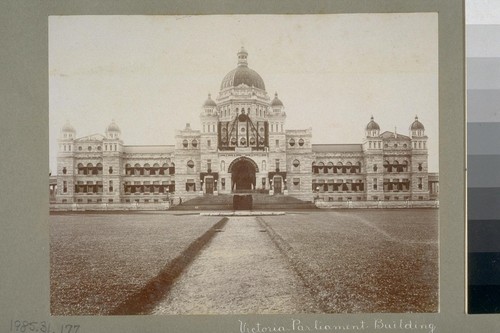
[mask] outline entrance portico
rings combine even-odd
[[[256,174],[258,171],[258,167],[256,163],[251,159],[247,157],[241,157],[236,159],[229,165],[228,172],[231,173],[232,189],[231,187],[232,192],[238,191],[253,190],[256,188]]]

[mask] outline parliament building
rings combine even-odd
[[[192,128],[189,124],[175,134],[175,145],[151,146],[127,145],[121,139],[121,129],[113,120],[102,134],[78,137],[75,128],[67,122],[62,128],[58,142],[57,174],[51,183],[51,202],[55,204],[94,204],[146,205],[179,203],[197,197],[246,192],[291,196],[302,200],[319,202],[392,201],[423,201],[438,200],[438,174],[428,172],[428,149],[424,126],[417,118],[409,120],[409,135],[381,130],[373,117],[368,121],[360,144],[312,144],[312,129],[287,129],[285,123],[287,115],[283,103],[275,93],[271,98],[260,75],[248,67],[247,59],[248,53],[242,48],[237,54],[237,66],[223,78],[218,96],[214,99],[209,95],[201,108],[199,129]]]

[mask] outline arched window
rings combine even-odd
[[[266,171],[266,162],[264,159],[262,162],[262,171]]]
[[[304,141],[301,137],[301,139],[299,139],[298,144],[300,147],[304,146]]]
[[[327,165],[327,173],[332,173],[334,172],[333,163],[334,162],[328,162]]]
[[[390,163],[386,160],[387,161],[384,161],[383,165],[386,170],[386,172],[392,172],[392,167]]]
[[[295,146],[295,141],[292,137],[289,141],[289,145],[292,147]]]
[[[186,148],[188,147],[188,140],[184,139],[186,140],[183,140],[183,147]]]
[[[225,161],[223,161],[225,160],[221,161],[221,167],[220,165],[221,172],[225,172]]]
[[[98,163],[96,166],[96,172],[94,173],[98,174],[102,174],[103,170],[103,167],[101,163]]]
[[[113,168],[111,165],[108,170],[108,173],[111,174],[113,173]]]
[[[195,168],[194,167],[194,162],[191,160],[190,159],[187,163],[187,167],[191,169]]]
[[[192,140],[192,146],[193,148],[197,148],[198,144],[197,140]]]
[[[64,166],[62,170],[63,174],[66,174],[67,172],[66,166],[65,168]]]
[[[251,145],[255,145],[256,141],[255,137],[251,137],[249,141]]]
[[[300,165],[300,161],[297,159],[296,158],[293,162],[293,166],[296,168],[298,168]]]
[[[246,139],[245,138],[241,138],[240,141],[240,145],[246,145]]]

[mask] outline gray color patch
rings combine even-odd
[[[494,220],[500,218],[500,213],[498,209],[500,206],[500,188],[496,187],[497,188],[468,188],[468,220]]]
[[[466,25],[466,31],[467,43],[466,47],[467,57],[500,57],[500,43],[497,42],[500,40],[500,25]]]
[[[473,220],[469,221],[468,228],[468,253],[487,252],[500,252],[500,242],[497,241],[500,239],[500,220]]]
[[[468,117],[467,122],[500,122],[500,90],[494,89],[477,90],[473,90],[469,89],[467,92],[467,105],[468,109],[467,114]]]
[[[486,187],[500,187],[500,155],[468,155],[468,186],[471,187],[483,188]]]
[[[471,58],[467,58],[468,74],[467,81],[467,85],[469,89],[500,89],[500,58]]]
[[[500,141],[500,123],[485,123],[468,123],[467,126],[468,135],[467,140],[467,155],[500,155],[500,145],[498,144]]]

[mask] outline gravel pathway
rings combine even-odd
[[[152,314],[208,314],[291,313],[318,312],[312,298],[280,252],[272,242],[266,232],[255,217],[231,217],[222,231],[216,235],[209,245],[200,254],[175,283],[166,298],[153,310]]]

